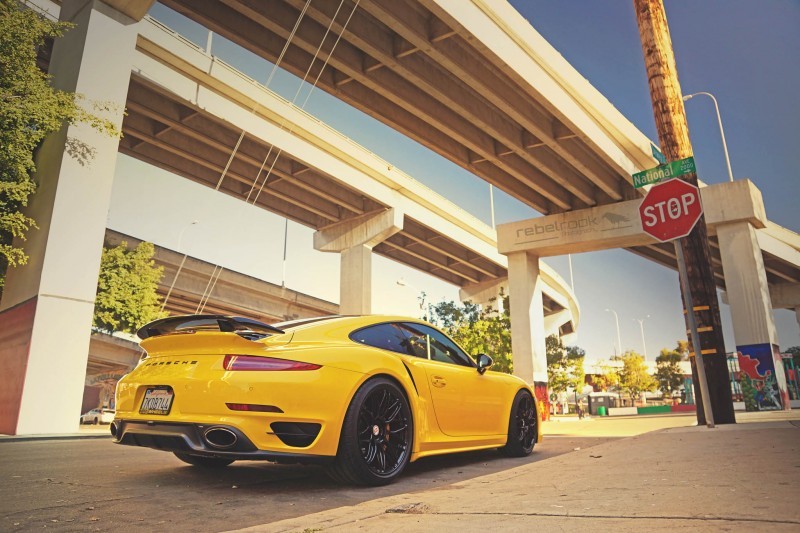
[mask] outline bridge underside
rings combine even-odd
[[[187,102],[145,80],[133,75],[129,89],[126,116],[123,123],[124,136],[120,143],[121,152],[212,188],[219,186],[220,191],[278,214],[311,228],[316,229],[387,206],[306,164],[291,154],[271,149],[270,145],[248,134],[244,137],[220,185],[220,178],[241,132],[230,124],[192,106]],[[458,286],[501,280],[508,275],[506,268],[468,249],[462,244],[406,215],[403,230],[374,247],[374,252]],[[544,299],[545,314],[560,312],[564,307],[545,294]],[[266,174],[272,168],[266,184],[255,176]]]
[[[280,67],[302,78],[318,79],[317,87],[376,118],[546,215],[637,198],[642,193],[631,186],[630,169],[600,146],[596,136],[544,94],[547,88],[535,86],[495,53],[435,0],[363,0],[355,7],[353,0],[346,0],[337,12],[338,2],[310,2],[281,60]],[[221,2],[199,2],[192,0],[162,0],[165,5],[273,63],[277,61],[306,3],[302,0],[225,0]],[[376,248],[376,252],[415,266],[456,284],[484,281],[496,273],[485,265],[464,266],[464,255],[450,254],[446,262],[433,266],[413,250],[426,247],[425,231],[408,230]],[[764,257],[769,283],[800,282],[800,270],[765,252]],[[630,248],[631,252],[677,270],[673,246],[667,243]],[[333,199],[327,205],[323,201],[315,213],[303,213],[305,224],[317,228],[321,217],[359,212],[346,202]],[[654,166],[654,160],[616,132],[620,155],[644,168]],[[725,289],[718,242],[711,236],[712,256],[716,284]],[[435,246],[453,247],[440,236]],[[617,122],[629,123],[619,114]],[[290,165],[285,174],[292,176]]]

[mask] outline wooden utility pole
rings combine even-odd
[[[705,217],[702,216],[689,236],[675,242],[676,256],[680,256],[679,246],[686,263],[686,284],[689,288],[693,309],[687,309],[684,297],[684,310],[688,331],[690,327],[689,313],[694,313],[703,364],[708,382],[708,392],[714,423],[719,424],[735,423],[730,382],[716,290],[710,255]],[[667,20],[662,0],[633,0],[642,44],[655,119],[662,151],[669,162],[693,156]],[[698,423],[706,423],[695,358],[691,357]],[[696,187],[697,183],[696,172],[680,177]],[[689,339],[693,350],[699,350]]]

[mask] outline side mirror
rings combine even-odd
[[[480,375],[484,374],[487,369],[494,363],[491,357],[485,354],[479,354],[477,357],[477,369]]]

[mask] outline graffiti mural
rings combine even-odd
[[[776,410],[787,409],[789,405],[789,398],[783,366],[777,346],[766,343],[753,345],[737,346],[737,353],[740,369],[741,388],[746,410],[751,411]]]

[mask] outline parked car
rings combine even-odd
[[[80,416],[80,424],[109,424],[114,420],[115,414],[115,410],[106,408],[95,408]]]
[[[499,448],[506,456],[528,456],[541,435],[536,403],[530,386],[518,377],[488,370],[493,360],[486,354],[470,357],[446,335],[429,324],[412,318],[379,316],[333,316],[268,325],[245,318],[212,315],[195,315],[162,319],[144,326],[137,332],[147,356],[117,384],[117,416],[110,429],[116,443],[173,452],[181,461],[200,467],[224,467],[237,460],[287,461],[328,464],[328,474],[339,482],[381,486],[394,480],[411,460],[457,451]]]

